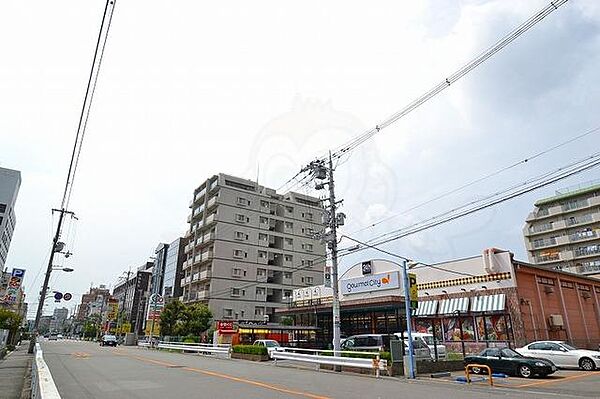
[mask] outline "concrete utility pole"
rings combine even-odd
[[[338,274],[337,232],[337,227],[344,224],[345,215],[342,213],[337,214],[337,204],[335,196],[334,175],[334,171],[332,157],[330,151],[328,164],[327,168],[322,161],[313,162],[309,165],[307,170],[311,170],[315,178],[319,180],[328,180],[316,185],[317,190],[323,189],[325,185],[328,185],[329,193],[329,204],[324,213],[323,221],[330,230],[322,235],[322,239],[326,242],[331,253],[332,265],[331,275],[333,295],[332,311],[333,321],[333,348],[335,357],[339,355],[340,348],[341,324],[339,295]]]
[[[45,300],[47,294],[50,277],[53,267],[55,253],[63,251],[64,243],[59,242],[60,237],[65,214],[75,215],[74,213],[63,209],[57,210],[53,208],[53,212],[57,211],[60,213],[56,231],[52,243],[52,250],[49,259],[41,292],[35,319],[34,322],[32,334],[28,350],[29,353],[33,353],[38,333],[39,325],[43,310]]]

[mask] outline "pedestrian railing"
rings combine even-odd
[[[43,358],[43,353],[39,343],[36,343],[34,360],[32,363],[32,378],[31,385],[32,383],[31,397],[35,399],[59,399],[61,398],[48,367]]]
[[[169,349],[180,350],[188,352],[195,352],[199,354],[210,355],[223,355],[229,358],[231,350],[231,345],[221,344],[191,343],[182,343],[161,341],[153,346],[148,343],[138,343],[138,346],[153,347],[160,349]]]
[[[374,370],[376,378],[380,378],[380,371],[387,370],[387,360],[380,359],[380,353],[374,352],[338,351],[339,356],[334,356],[332,350],[320,350],[282,347],[270,353],[270,357],[275,360],[275,365],[280,360],[287,360],[315,364],[316,370],[320,370],[320,365],[325,365],[342,366],[358,368],[370,369]],[[371,358],[355,357],[350,357],[353,355],[368,355],[372,356]],[[331,355],[324,355],[326,353]]]

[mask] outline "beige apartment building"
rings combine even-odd
[[[190,227],[187,236],[190,242],[185,247],[186,260],[183,265],[183,277],[181,282],[184,303],[201,302],[208,304],[215,319],[275,321],[274,310],[290,304],[293,289],[302,287],[322,284],[325,253],[325,245],[313,237],[316,232],[323,230],[320,199],[292,192],[280,194],[253,181],[222,174],[218,174],[208,179],[195,190],[190,206],[192,211],[188,218]]]
[[[593,276],[600,276],[600,184],[596,182],[558,191],[556,196],[540,200],[535,203],[535,208],[526,219],[526,225],[524,229],[524,237],[529,259],[532,263],[575,273]]]

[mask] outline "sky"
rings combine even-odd
[[[112,285],[123,272],[144,263],[160,242],[170,242],[184,234],[192,191],[208,177],[220,172],[256,180],[268,187],[278,188],[308,162],[372,127],[428,90],[547,4],[539,0],[380,2],[368,5],[354,1],[168,2],[117,1],[70,205],[79,220],[67,220],[62,238],[74,256],[57,259],[55,264],[75,268],[75,273],[53,273],[50,288],[75,295],[71,303],[48,303],[46,314],[56,306],[74,307],[90,285]],[[598,151],[598,134],[593,134],[455,194],[405,213],[412,207],[600,125],[600,3],[572,0],[473,72],[351,153],[336,168],[336,189],[348,218],[342,232],[362,240],[414,223]],[[58,217],[50,212],[59,205],[105,1],[36,1],[4,3],[0,22],[0,166],[20,170],[23,179],[16,207],[17,225],[6,266],[26,268],[25,285],[32,317]],[[597,168],[465,218],[385,245],[383,249],[429,263],[480,254],[485,247],[499,247],[512,251],[520,259],[527,259],[521,230],[535,200],[554,195],[555,190],[600,178]],[[383,256],[378,252],[366,251],[341,259],[342,271],[361,259]],[[403,213],[373,228],[357,231],[379,220]],[[303,187],[301,193],[318,194],[312,187]]]

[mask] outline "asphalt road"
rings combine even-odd
[[[600,389],[600,373],[591,375],[585,374],[569,380],[586,388],[581,390],[561,391],[561,385],[552,383],[548,390],[541,384],[516,389],[509,387],[490,388],[484,385],[465,386],[455,383],[423,379],[409,382],[403,379],[385,377],[378,379],[373,377],[347,373],[321,372],[289,366],[233,360],[126,347],[101,347],[96,343],[63,340],[42,342],[43,354],[63,399],[80,398],[244,398],[311,398],[315,399],[326,398],[388,398],[411,397],[430,399],[447,399],[452,397],[469,398],[575,398],[596,397]]]

